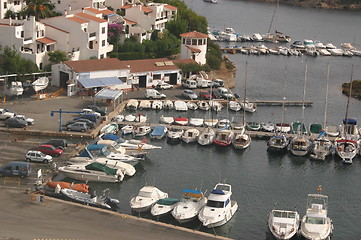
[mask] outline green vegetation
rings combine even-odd
[[[361,80],[356,80],[352,81],[351,97],[353,97],[361,100]],[[349,96],[350,92],[350,83],[343,83],[342,86],[342,93],[348,96]]]
[[[54,3],[53,5],[50,0],[27,0],[26,3],[27,3],[27,7],[26,10],[27,14],[34,16],[37,21],[42,18],[45,18],[50,17],[55,15],[54,10],[53,12],[54,7]]]
[[[22,58],[15,50],[8,46],[7,46],[3,49],[4,50],[0,49],[0,73],[3,74],[17,74],[21,75],[21,74],[37,72],[39,71],[37,65],[33,62],[30,60]]]

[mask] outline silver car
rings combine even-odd
[[[45,163],[49,163],[53,161],[52,156],[48,155],[45,154],[39,151],[31,150],[27,152],[25,156],[26,161],[40,162]]]
[[[185,89],[187,90],[183,90],[182,93],[183,96],[188,99],[194,100],[198,98],[197,94],[191,90]]]
[[[67,125],[67,130],[69,131],[73,131],[86,132],[88,129],[88,127],[86,123],[84,122],[77,122]]]

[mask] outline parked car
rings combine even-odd
[[[88,127],[86,123],[84,122],[75,122],[75,123],[67,125],[67,130],[69,131],[73,131],[86,132],[88,129]]]
[[[9,118],[11,118],[15,116],[17,114],[13,112],[8,109],[0,109],[0,119],[5,120]]]
[[[63,150],[67,148],[68,144],[66,140],[64,139],[52,139],[47,142],[43,144],[45,144],[54,146],[55,148],[59,148]]]
[[[17,115],[14,117],[22,120],[26,122],[28,124],[26,125],[30,125],[34,124],[34,120],[35,119],[26,117],[23,115]]]
[[[43,153],[40,151],[30,150],[26,153],[25,158],[25,160],[28,161],[38,162],[47,163],[52,162],[52,156]]]
[[[88,119],[82,118],[80,118],[76,120],[71,120],[66,123],[66,125],[68,125],[72,124],[76,122],[83,122],[87,124],[85,125],[89,126],[87,127],[91,129],[95,127],[95,123]]]
[[[151,99],[161,99],[166,98],[166,95],[164,94],[159,93],[157,90],[153,89],[146,89],[145,97]]]
[[[219,87],[215,90],[216,94],[217,95],[225,99],[230,99],[234,97],[228,89],[223,87]]]
[[[24,178],[30,176],[31,172],[31,168],[30,163],[26,162],[16,161],[14,161],[9,163],[3,167],[0,168],[0,176],[3,177],[17,177]]]
[[[163,82],[159,82],[161,83],[157,83],[156,85],[152,85],[152,87],[158,90],[164,90],[173,88],[173,85]]]
[[[204,100],[208,100],[211,99],[211,95],[209,91],[200,91],[199,94],[199,98]]]
[[[27,122],[21,119],[20,119],[13,117],[12,118],[8,118],[4,123],[6,127],[25,128],[23,127],[26,127],[28,125]]]
[[[63,151],[62,149],[56,148],[54,146],[46,144],[43,144],[39,146],[36,149],[36,150],[48,155],[53,156],[57,156],[57,157],[61,155],[62,155]]]
[[[87,119],[91,121],[96,124],[98,121],[98,116],[94,114],[83,114],[79,117],[77,117],[73,119],[73,120],[77,121],[75,120],[82,119]]]
[[[101,108],[95,105],[89,105],[86,107],[92,110],[101,114],[101,116],[105,116],[107,112],[107,108]]]
[[[216,88],[220,87],[224,87],[224,81],[221,79],[217,79],[213,80],[211,84],[213,88],[214,87]]]
[[[182,83],[182,86],[185,88],[190,88],[194,89],[192,88],[197,88],[197,82],[196,80],[188,79],[186,81],[185,79]]]
[[[82,110],[80,114],[80,115],[87,114],[93,114],[97,116],[98,118],[102,115],[101,114],[97,112],[92,110],[93,109],[89,109],[85,108],[86,109],[82,109]]]
[[[185,89],[187,90],[183,90],[182,93],[183,96],[188,99],[194,100],[198,98],[197,94],[191,90]]]

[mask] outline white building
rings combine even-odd
[[[181,50],[180,59],[188,59],[190,58],[194,60],[198,63],[202,65],[206,63],[207,41],[207,39],[208,35],[194,31],[192,32],[191,32],[180,34],[181,38]]]
[[[50,0],[54,5],[54,10],[55,12],[59,12],[66,15],[66,14],[71,12],[73,10],[79,10],[83,8],[88,7],[98,9],[106,9],[105,0]]]
[[[24,8],[26,7],[26,1],[24,0],[0,0],[0,19],[2,19],[4,18],[7,11],[9,10],[15,13],[19,12]]]

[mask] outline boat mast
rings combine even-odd
[[[273,14],[270,25],[268,31],[268,33],[270,33],[273,22],[279,5],[279,0],[277,0],[276,7]],[[276,32],[276,29],[275,30]]]
[[[306,88],[307,72],[307,59],[306,62],[305,66],[304,83],[303,93],[302,106],[302,117],[301,119],[302,121],[299,127],[300,127],[301,134],[303,134],[304,120],[305,103]]]
[[[352,87],[353,71],[353,65],[352,63],[351,74],[351,75],[349,87],[349,93],[347,102],[346,106],[345,121],[344,119],[345,123],[343,129],[345,137],[346,137],[346,126],[348,123],[348,119],[347,121],[348,116],[349,104],[352,92]]]
[[[327,116],[328,100],[328,96],[329,80],[329,62],[327,65],[327,71],[326,88],[325,104],[324,111],[324,120],[323,125],[324,129],[326,129],[327,121]]]
[[[244,94],[243,109],[243,126],[245,126],[245,115],[246,113],[245,114],[246,110],[245,112],[246,104],[246,95],[247,91],[246,93],[247,87],[247,68],[248,62],[246,61],[245,75],[245,79]]]
[[[282,128],[284,123],[285,109],[286,93],[286,89],[287,73],[287,66],[285,67],[284,76],[284,90],[283,97],[282,108],[281,123],[281,131],[282,133]]]

